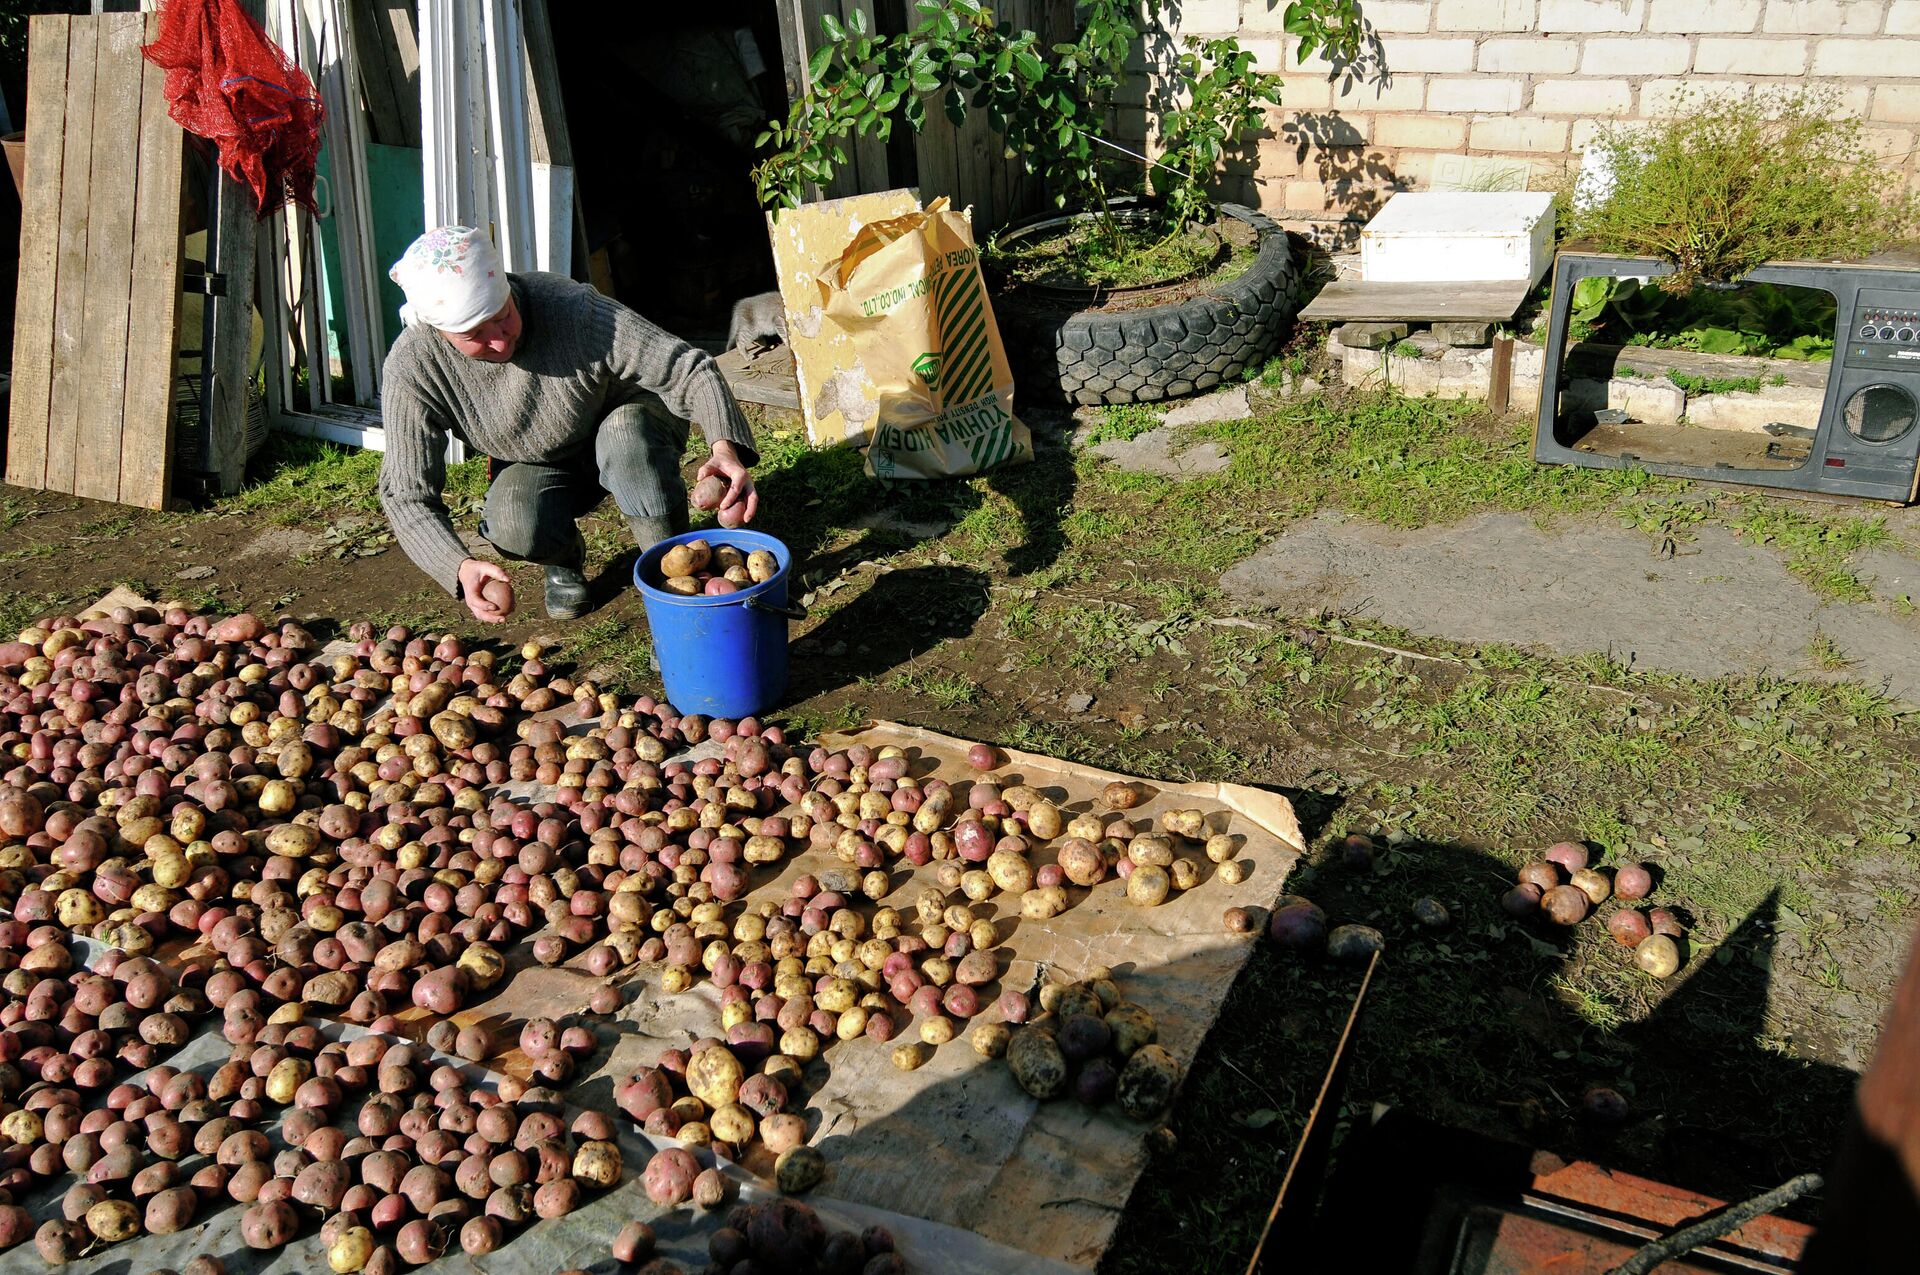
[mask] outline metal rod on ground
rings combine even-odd
[[[1808,1173],[1797,1176],[1779,1187],[1745,1202],[1730,1206],[1716,1214],[1648,1244],[1612,1270],[1607,1275],[1646,1275],[1659,1265],[1701,1245],[1722,1237],[1757,1218],[1821,1188],[1825,1181],[1819,1173]]]
[[[1269,1244],[1282,1236],[1297,1238],[1311,1221],[1318,1192],[1318,1175],[1330,1146],[1338,1114],[1339,1095],[1351,1057],[1350,1046],[1358,1018],[1381,958],[1376,950],[1369,962],[1296,1152],[1285,1175],[1255,1251],[1248,1263],[1246,1275],[1264,1275]],[[1310,1198],[1301,1199],[1295,1194],[1297,1175],[1305,1185],[1299,1188]]]

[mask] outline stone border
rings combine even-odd
[[[1817,429],[1825,399],[1827,365],[1744,356],[1705,356],[1683,352],[1634,348],[1622,351],[1612,378],[1573,377],[1568,384],[1569,406],[1587,410],[1614,409],[1647,424],[1692,426],[1752,433],[1783,425],[1810,430]],[[1438,324],[1416,332],[1407,324],[1345,324],[1328,335],[1326,354],[1339,368],[1339,383],[1358,388],[1390,387],[1409,396],[1448,399],[1488,397],[1492,372],[1491,324]],[[1542,346],[1516,338],[1513,352],[1511,410],[1536,414],[1545,351]],[[1757,379],[1759,389],[1691,393],[1667,377],[1669,368],[1713,379]]]

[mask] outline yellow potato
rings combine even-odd
[[[771,579],[778,573],[778,563],[775,555],[766,550],[756,550],[747,556],[745,565],[750,579],[756,583]]]

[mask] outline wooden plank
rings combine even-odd
[[[1005,144],[992,128],[983,110],[970,110],[965,124],[957,131],[955,156],[956,190],[953,202],[957,209],[977,208],[977,223],[986,227],[996,224],[993,195],[992,171]]]
[[[714,358],[736,399],[799,411],[800,403],[794,357],[790,348],[784,345],[749,360],[736,348],[729,348]]]
[[[409,141],[391,66],[395,53],[390,40],[391,30],[372,0],[346,0],[353,41],[354,56],[360,71],[360,83],[372,139],[378,143],[397,146],[416,145],[417,141]]]
[[[6,479],[9,484],[38,490],[45,485],[52,369],[52,346],[65,118],[70,20],[67,15],[36,15],[28,21],[27,149],[10,402]]]
[[[849,155],[855,169],[855,190],[861,192],[879,191],[892,188],[895,184],[891,179],[886,143],[875,133],[855,134],[848,139]],[[878,32],[879,26],[873,0],[841,0],[841,20],[851,31],[856,12],[863,17],[869,33]]]
[[[1494,337],[1492,363],[1488,401],[1489,410],[1496,415],[1504,415],[1509,407],[1512,385],[1514,338],[1505,332]]]
[[[346,357],[356,404],[371,405],[377,401],[384,344],[375,267],[372,257],[371,208],[366,176],[364,122],[359,106],[358,75],[345,50],[351,47],[350,18],[342,0],[319,0],[303,15],[317,18],[317,25],[301,24],[302,66],[314,77],[326,108],[325,133],[331,161],[333,215],[340,258],[341,304],[347,341]]]
[[[184,131],[168,116],[164,90],[165,72],[143,58],[133,256],[132,314],[137,318],[136,336],[129,348],[125,400],[126,423],[121,456],[120,501],[156,509],[164,507],[169,490],[173,458],[173,401],[183,258],[180,208],[184,161]],[[158,15],[147,14],[147,39],[157,35]]]
[[[528,85],[527,106],[531,157],[534,163],[573,169],[574,160],[546,0],[523,0],[521,23],[525,48],[525,77]]]
[[[941,94],[929,102],[925,125],[915,141],[916,174],[915,187],[926,204],[942,196],[956,201],[959,185],[957,158],[958,131],[946,114],[943,98]]]
[[[291,308],[285,292],[287,235],[284,211],[277,211],[262,223],[256,237],[255,275],[262,319],[266,409],[270,426],[278,429],[281,418],[293,409],[293,368],[296,358]]]
[[[421,144],[420,53],[414,0],[377,0],[382,37],[388,51],[386,66],[400,118],[404,139],[400,144],[418,148]]]
[[[126,138],[138,136],[141,116],[144,20],[139,13],[112,13],[98,18],[93,108],[90,196],[87,207],[87,272],[82,314],[83,331],[73,485],[67,489],[82,497],[110,501],[119,500],[123,433],[153,426],[153,422],[122,417],[131,339],[145,336],[145,316],[132,307],[135,185],[138,167],[127,158]]]
[[[1300,319],[1312,321],[1420,321],[1457,320],[1501,322],[1511,319],[1532,288],[1524,281],[1409,283],[1370,283],[1341,279],[1329,284],[1300,312]]]
[[[84,309],[87,243],[87,213],[90,197],[93,102],[97,65],[97,21],[90,19],[73,22],[68,52],[67,100],[60,199],[58,261],[54,297],[53,349],[45,488],[65,492],[73,491],[84,344]]]
[[[203,464],[218,495],[237,493],[245,475],[248,409],[252,374],[250,355],[258,217],[250,189],[221,171],[217,179],[216,207],[210,238],[208,269],[226,277],[226,295],[207,298],[213,308],[211,346],[201,361],[205,388],[203,403],[210,443]]]

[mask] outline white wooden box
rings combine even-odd
[[[1397,192],[1361,232],[1362,279],[1366,282],[1403,282],[1538,281],[1551,263],[1554,218],[1551,194],[1520,192],[1438,192]]]

